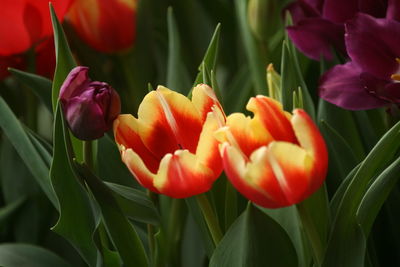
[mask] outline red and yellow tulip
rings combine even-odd
[[[255,114],[253,118],[246,116],[241,113],[234,113],[227,117],[226,126],[219,129],[216,133],[217,139],[221,142],[220,149],[225,171],[229,179],[236,189],[248,199],[261,206],[269,208],[275,208],[287,206],[300,202],[317,190],[322,184],[326,176],[328,157],[325,143],[318,129],[303,109],[294,109],[293,114],[283,111],[280,103],[270,98],[263,96],[258,96],[250,99],[246,108]]]
[[[135,25],[137,0],[75,0],[68,13],[68,18],[78,35],[89,45],[98,51],[107,53],[118,52],[130,48],[134,41],[136,33],[136,29]]]
[[[146,95],[139,107],[138,119],[128,114],[120,115],[114,122],[114,133],[123,161],[140,184],[154,192],[163,194],[176,198],[185,198],[208,191],[222,171],[222,163],[218,148],[218,142],[214,137],[214,133],[225,119],[222,109],[213,91],[209,86],[203,84],[195,87],[192,92],[192,99],[190,100],[185,96],[161,86]]]

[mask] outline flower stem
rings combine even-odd
[[[304,228],[306,234],[310,243],[312,250],[315,265],[317,266],[321,266],[323,260],[324,252],[323,244],[315,224],[306,206],[304,201],[298,204],[297,205],[297,209]]]
[[[151,259],[154,260],[155,252],[155,238],[154,236],[156,231],[155,230],[155,226],[149,223],[148,225],[147,223],[147,233],[149,246],[150,256]],[[149,190],[147,190],[147,194],[153,203],[157,206],[157,195]]]
[[[201,194],[196,197],[201,210],[209,230],[215,246],[217,246],[220,241],[222,238],[222,232],[215,213],[212,208],[208,199],[205,194]]]
[[[92,145],[92,141],[83,141],[83,159],[86,165],[92,170],[93,170],[93,165],[94,167],[93,160],[93,154]]]

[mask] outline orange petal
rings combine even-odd
[[[293,130],[289,119],[291,115],[287,112],[283,111],[281,104],[274,99],[263,96],[258,96],[256,97],[252,97],[247,104],[246,109],[253,112],[255,118],[260,120],[264,126],[269,132],[273,138],[278,141],[285,141],[293,143],[297,143],[297,140]]]
[[[203,193],[210,189],[215,178],[213,171],[199,162],[198,158],[187,150],[179,150],[172,154],[167,154],[162,160],[160,164],[160,168],[154,181],[154,186],[158,189],[160,193],[167,195],[174,198],[184,198]]]
[[[328,154],[325,142],[319,131],[317,127],[312,120],[305,111],[300,109],[297,109],[293,111],[294,114],[291,120],[292,125],[298,140],[300,144],[314,159],[312,184],[310,188],[311,191],[314,191],[319,188],[322,184],[326,176],[328,163]]]
[[[129,148],[130,149],[123,150],[121,151],[122,159],[122,160],[126,165],[130,171],[135,177],[140,184],[144,187],[154,192],[159,193],[158,189],[154,187],[153,182],[155,178],[154,174],[148,170],[141,157],[131,149]]]
[[[114,132],[115,140],[118,145],[121,152],[129,148],[133,150],[144,162],[146,166],[151,172],[156,173],[159,167],[159,163],[161,159],[157,159],[145,146],[139,136],[138,131],[139,125],[139,121],[129,114],[124,114],[118,116],[114,121]]]
[[[141,126],[139,130],[139,134],[147,148],[161,158],[168,153],[172,153],[176,150],[181,149],[187,149],[193,153],[195,152],[202,127],[202,123],[199,115],[196,109],[189,99],[180,94],[159,85],[156,91],[151,92],[146,95],[139,107],[138,113],[139,121],[141,121]]]
[[[222,111],[223,110],[212,88],[205,84],[200,84],[193,88],[192,95],[192,102],[198,111],[203,122],[205,121],[207,117],[207,113],[211,111],[211,110],[214,105]]]

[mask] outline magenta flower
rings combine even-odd
[[[298,0],[287,7],[292,16],[294,25],[287,28],[288,35],[299,50],[309,57],[316,60],[320,60],[322,55],[326,60],[331,60],[333,56],[332,50],[335,49],[342,54],[346,55],[344,39],[344,24],[347,20],[351,19],[359,12],[367,13],[375,17],[390,17],[394,18],[398,12],[398,0],[310,0]]]
[[[115,90],[105,82],[92,81],[88,76],[88,67],[78,66],[70,72],[60,89],[60,99],[65,118],[72,133],[78,138],[82,140],[92,140],[102,137],[107,130],[111,129],[114,119],[120,114],[120,100],[119,96]]]
[[[343,65],[337,65],[323,75],[320,81],[320,96],[327,101],[346,109],[356,110],[380,107],[393,103],[400,105],[400,22],[390,19],[380,19],[364,14],[359,13],[353,20],[346,23],[346,32],[345,39],[347,52],[351,61]]]

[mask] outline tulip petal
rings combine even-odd
[[[121,152],[127,149],[133,149],[135,154],[137,154],[144,163],[146,167],[150,171],[155,174],[157,172],[161,158],[157,159],[146,147],[143,143],[138,133],[139,132],[140,122],[130,114],[124,114],[118,116],[114,121],[114,134],[116,142],[120,148]]]
[[[71,70],[71,71],[62,85],[60,89],[60,99],[69,99],[75,96],[79,96],[86,88],[84,85],[89,82],[90,82],[88,75],[89,68],[84,66],[78,66]]]
[[[343,65],[337,65],[325,73],[321,78],[319,88],[319,93],[322,98],[327,101],[343,108],[352,110],[369,109],[379,107],[386,105],[386,102],[368,93],[364,87],[360,79],[361,71],[353,62],[349,62]]]
[[[200,84],[193,88],[192,95],[192,102],[194,106],[195,106],[199,113],[202,121],[205,121],[207,117],[208,111],[209,113],[214,105],[218,107],[221,111],[223,110],[212,88],[205,84]]]
[[[221,153],[223,161],[224,169],[226,173],[228,178],[235,188],[244,196],[253,202],[261,206],[271,208],[276,208],[281,204],[276,202],[264,189],[258,187],[253,181],[252,177],[246,177],[247,169],[247,159],[245,159],[240,151],[236,147],[232,146],[227,143],[223,143],[220,148]],[[253,176],[257,177],[257,173],[266,177],[270,177],[273,176],[272,170],[268,164],[261,164],[259,170],[257,167],[253,168],[251,172]]]
[[[153,91],[147,94],[139,107],[138,114],[138,118],[142,122],[139,132],[141,138],[148,149],[154,153],[157,157],[161,158],[168,153],[172,153],[176,150],[181,149],[188,149],[190,152],[195,153],[200,134],[202,127],[202,123],[199,115],[193,104],[184,96],[159,85],[156,91]]]
[[[292,125],[301,146],[303,148],[307,151],[314,160],[312,168],[313,170],[310,188],[310,192],[314,191],[321,186],[326,176],[327,169],[328,163],[328,154],[326,146],[324,141],[317,127],[312,120],[305,111],[300,109],[293,110],[293,116],[291,120]]]
[[[261,121],[264,126],[272,136],[274,140],[281,141],[285,141],[293,143],[297,143],[297,141],[289,120],[290,118],[290,114],[282,110],[282,105],[274,99],[259,95],[261,96],[252,97],[247,104],[246,108],[254,113],[254,118]]]
[[[159,193],[158,189],[154,187],[153,183],[155,178],[155,174],[154,174],[148,170],[141,157],[131,149],[129,148],[130,149],[122,150],[121,153],[122,161],[124,162],[130,171],[135,177],[138,182],[144,187],[149,189],[154,192]]]
[[[253,118],[247,117],[241,113],[233,113],[227,117],[226,127],[220,128],[216,133],[216,138],[221,142],[227,142],[235,146],[237,145],[244,154],[248,157],[250,157],[251,153],[258,148],[263,145],[265,145],[274,140],[268,130],[265,128],[260,120],[259,116]],[[233,140],[231,139],[233,136]]]
[[[213,170],[215,178],[219,177],[222,171],[222,163],[218,148],[219,143],[214,136],[214,132],[220,127],[219,123],[218,118],[216,118],[214,113],[209,112],[201,133],[196,151],[196,155],[199,162],[205,166]]]
[[[212,170],[202,164],[195,155],[186,150],[178,150],[173,154],[168,154],[161,160],[160,167],[154,182],[154,186],[163,194],[176,198],[184,198],[203,193],[207,191],[211,188],[213,182],[216,178]]]

